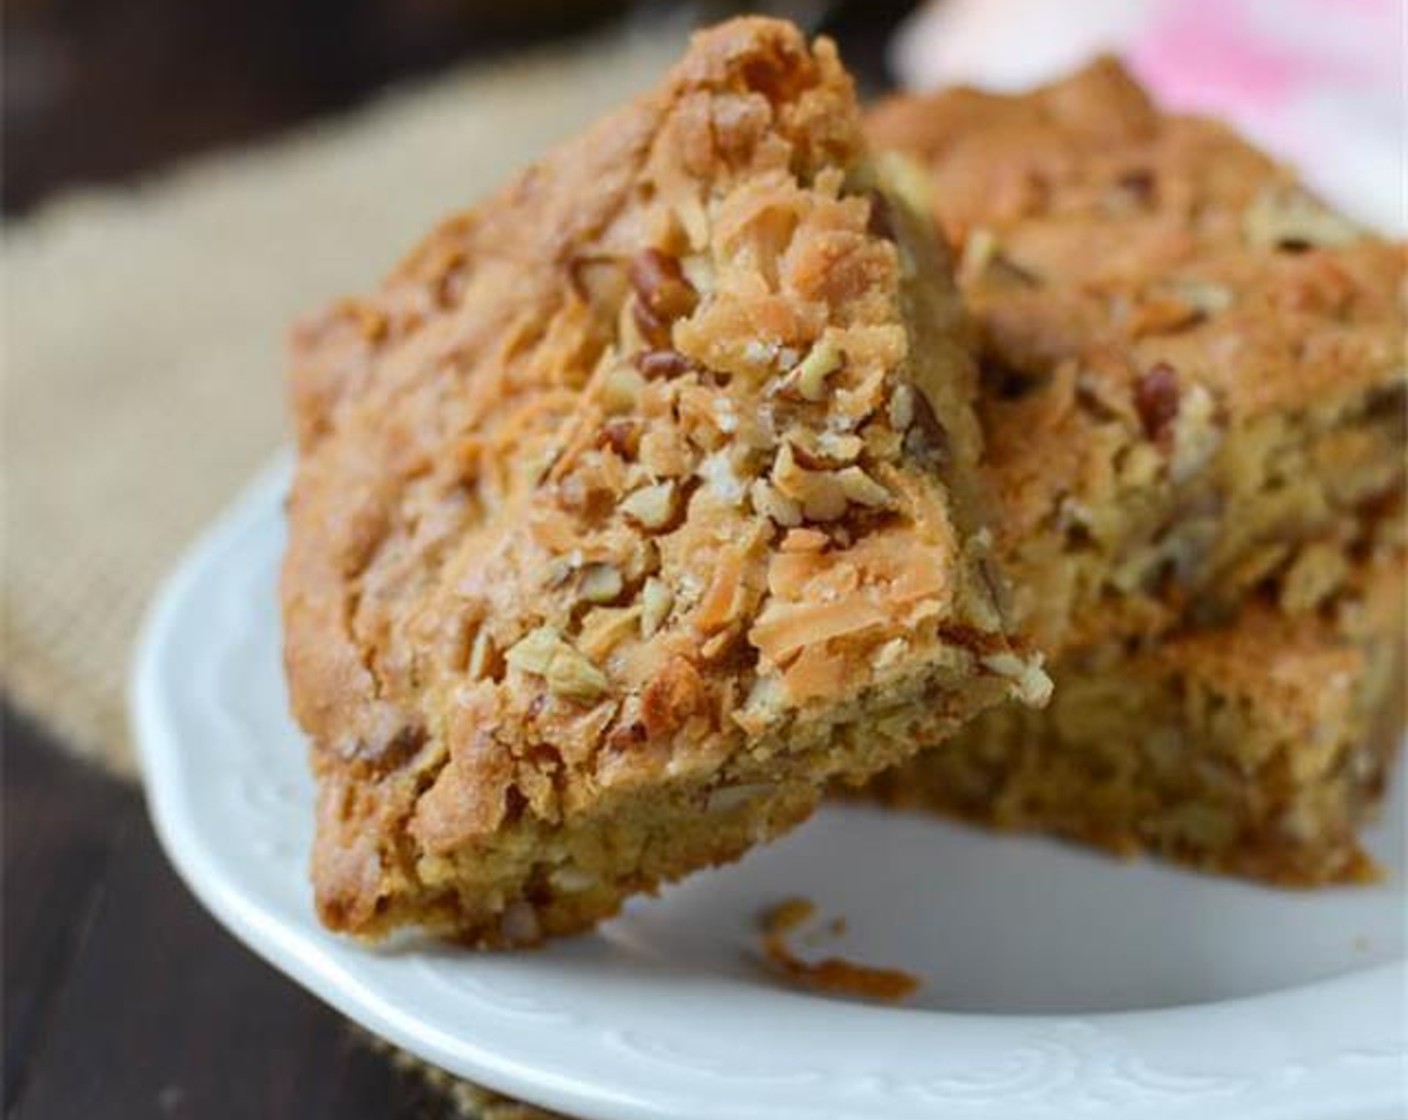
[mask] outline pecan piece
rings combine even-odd
[[[579,589],[581,598],[589,603],[600,604],[609,603],[619,597],[624,588],[624,580],[619,570],[612,565],[604,563],[593,563],[583,569]]]
[[[620,503],[620,510],[631,520],[647,530],[663,530],[672,522],[676,513],[676,490],[672,480],[645,486],[633,492]]]
[[[825,398],[827,378],[842,367],[844,357],[832,338],[824,337],[814,344],[808,353],[783,381],[780,391],[789,396],[794,396],[812,402],[819,402]]]
[[[1142,375],[1136,384],[1134,392],[1134,404],[1147,438],[1158,443],[1164,443],[1171,435],[1172,425],[1178,414],[1180,394],[1177,372],[1167,362],[1159,362]]]
[[[610,447],[622,459],[633,459],[637,453],[639,445],[640,425],[635,419],[617,417],[608,420],[602,428],[601,439],[602,445]]]
[[[674,655],[661,672],[643,691],[641,703],[641,717],[650,738],[657,739],[670,735],[687,721],[704,702],[705,696],[702,679],[693,664],[682,656]]]
[[[685,275],[677,258],[669,256],[651,247],[633,257],[629,267],[630,282],[642,305],[658,321],[668,323],[691,313],[698,302],[698,293]]]
[[[635,356],[634,363],[637,370],[647,379],[661,378],[666,379],[681,376],[696,369],[695,363],[683,354],[671,348],[660,348],[642,351]]]

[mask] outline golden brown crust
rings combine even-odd
[[[960,255],[959,282],[978,323],[985,389],[981,409],[999,512],[995,531],[1018,593],[1017,608],[1048,653],[1167,630],[1195,609],[1204,623],[1228,615],[1251,588],[1290,569],[1298,542],[1337,533],[1351,547],[1362,509],[1403,486],[1404,250],[1357,228],[1313,199],[1290,173],[1211,120],[1163,115],[1117,63],[1104,59],[1069,78],[1018,97],[961,89],[883,104],[868,119],[872,138],[912,154],[930,173],[938,219]]]
[[[430,925],[472,941],[524,940],[580,927],[613,910],[625,894],[740,851],[806,814],[827,777],[862,777],[1014,689],[1040,690],[1041,672],[1010,649],[971,507],[978,434],[968,401],[975,382],[955,324],[932,345],[914,346],[915,318],[957,324],[957,300],[920,244],[898,246],[873,193],[885,175],[866,163],[852,88],[828,42],[811,49],[789,24],[742,19],[700,35],[662,86],[533,167],[493,200],[440,226],[373,296],[346,302],[301,328],[294,339],[292,395],[301,446],[283,585],[287,669],[294,711],[313,740],[321,791],[314,875],[322,917],[332,926],[372,935],[405,921]],[[868,716],[883,717],[871,739],[855,730]]]

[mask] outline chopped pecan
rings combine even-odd
[[[606,735],[605,744],[608,749],[618,752],[627,752],[644,743],[648,736],[644,724],[637,719],[622,723]]]
[[[847,504],[847,497],[835,472],[807,470],[798,463],[791,443],[783,443],[776,457],[771,479],[773,487],[783,496],[798,504],[804,517],[813,521],[832,521],[844,516]],[[755,493],[755,501],[761,496]]]
[[[641,715],[648,735],[653,739],[670,735],[689,719],[706,699],[702,678],[692,663],[682,656],[675,655],[643,691],[641,701]]]
[[[827,429],[819,432],[799,426],[788,431],[785,437],[798,463],[810,470],[825,470],[834,469],[854,463],[866,447],[863,438],[850,433],[839,433]]]
[[[593,663],[600,664],[621,644],[636,633],[643,608],[638,603],[625,606],[594,606],[584,615],[576,642],[578,649]]]
[[[754,509],[760,514],[768,518],[780,527],[789,528],[800,526],[802,522],[802,509],[798,503],[782,495],[767,480],[759,479],[752,483],[749,494]]]
[[[619,306],[625,295],[626,280],[619,260],[610,256],[587,254],[577,254],[567,264],[568,280],[574,293],[585,303],[603,314],[610,314],[608,309]]]
[[[863,471],[859,466],[849,466],[840,471],[837,476],[841,488],[847,499],[856,504],[868,507],[883,507],[890,504],[893,499],[889,491]]]
[[[964,648],[979,657],[999,651],[1004,648],[1003,640],[989,631],[984,631],[962,623],[942,623],[939,628],[939,634],[947,643]]]
[[[1243,221],[1244,237],[1253,247],[1301,253],[1311,248],[1347,245],[1362,236],[1362,231],[1350,221],[1326,207],[1320,200],[1303,190],[1288,191],[1264,191],[1255,198],[1244,213]]]
[[[685,275],[677,258],[669,256],[653,247],[642,251],[632,259],[629,269],[630,282],[641,303],[655,319],[663,323],[668,323],[691,313],[698,302],[698,293]]]
[[[987,670],[1012,682],[1016,693],[1023,703],[1038,708],[1044,707],[1049,700],[1053,690],[1052,680],[1039,665],[1008,651],[1000,651],[981,658],[981,663]]]
[[[1134,394],[1134,404],[1147,438],[1153,441],[1162,443],[1168,439],[1179,410],[1180,391],[1177,373],[1167,362],[1159,362],[1143,374],[1136,383]]]
[[[551,691],[556,695],[579,701],[590,702],[599,698],[609,690],[609,679],[597,666],[579,652],[565,645],[552,659],[545,678]]]
[[[661,530],[667,527],[674,518],[676,510],[676,487],[671,480],[642,487],[626,497],[619,505],[622,513],[644,528],[651,530]]]
[[[631,412],[638,406],[645,382],[640,373],[628,366],[617,366],[607,371],[602,381],[602,404],[608,414],[619,414]]]
[[[887,409],[888,418],[891,426],[896,432],[905,432],[914,421],[914,390],[907,384],[901,383],[895,387],[889,398]]]
[[[642,302],[637,301],[632,307],[632,314],[636,327],[643,338],[652,345],[658,347],[667,346],[671,339],[670,323],[659,317]]]
[[[488,676],[492,668],[495,652],[492,638],[486,629],[480,629],[476,635],[472,644],[468,662],[467,673],[469,680],[478,680]]]
[[[596,563],[587,566],[583,569],[579,591],[585,601],[598,604],[609,603],[620,595],[624,587],[624,582],[620,571],[610,564]]]
[[[602,430],[602,441],[624,459],[633,459],[638,451],[640,428],[639,422],[634,419],[618,417],[606,422]]]
[[[659,578],[651,577],[646,582],[642,590],[642,601],[643,609],[640,621],[642,635],[647,638],[651,637],[662,627],[673,606],[673,593]]]
[[[530,632],[517,642],[507,653],[506,660],[510,666],[541,675],[545,674],[557,649],[563,644],[559,633],[554,627],[542,626]]]
[[[541,626],[528,634],[509,650],[506,659],[510,666],[544,677],[552,694],[590,703],[609,691],[609,680],[599,668],[565,641],[557,629],[550,626]]]
[[[340,752],[344,760],[361,770],[376,775],[384,775],[403,766],[413,758],[427,742],[428,736],[424,728],[416,725],[399,726],[393,734],[379,739],[357,739]]]
[[[1186,481],[1203,469],[1217,451],[1222,441],[1222,429],[1217,416],[1217,403],[1204,384],[1193,384],[1182,397],[1169,436],[1173,449],[1170,477],[1176,484]]]
[[[843,360],[842,352],[831,338],[823,337],[814,344],[806,356],[784,379],[780,389],[783,394],[814,402],[823,400],[826,393],[826,378],[841,368]]]
[[[671,348],[660,348],[642,351],[635,356],[634,362],[637,370],[647,379],[679,377],[698,368],[694,362],[683,354]]]

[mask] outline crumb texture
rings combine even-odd
[[[780,902],[761,917],[760,925],[762,954],[770,969],[796,986],[806,990],[851,996],[891,1003],[903,1002],[919,990],[922,981],[914,975],[896,968],[867,965],[836,956],[827,956],[817,960],[808,960],[798,954],[789,942],[791,935],[814,918],[817,908],[809,899],[793,897]],[[829,930],[835,936],[845,931],[845,919],[837,918],[830,923]]]
[[[1229,627],[1174,637],[1133,656],[1091,655],[1059,664],[1052,706],[1038,715],[1009,706],[984,714],[946,746],[876,779],[872,792],[893,804],[937,809],[1004,828],[1049,830],[1125,854],[1148,851],[1199,867],[1295,887],[1370,879],[1378,873],[1356,835],[1382,798],[1403,727],[1405,556],[1400,548],[1368,562],[1327,611],[1292,616],[1267,601],[1253,601]]]

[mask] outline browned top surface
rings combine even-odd
[[[372,296],[343,303],[301,327],[293,343],[292,395],[301,446],[283,585],[288,676],[296,715],[315,740],[324,785],[318,875],[331,919],[356,925],[375,901],[388,844],[445,852],[487,836],[523,810],[552,823],[614,788],[717,770],[744,744],[898,682],[976,666],[962,646],[1004,648],[985,580],[974,577],[941,478],[975,426],[949,393],[925,396],[913,388],[894,232],[862,181],[860,123],[850,83],[826,41],[813,49],[787,24],[745,19],[702,34],[661,86],[527,171],[492,201],[443,223]],[[941,373],[963,382],[961,363]]]
[[[1213,462],[1208,453],[1269,416],[1314,415],[1322,428],[1351,409],[1373,408],[1374,392],[1404,378],[1404,249],[1358,229],[1308,195],[1291,174],[1214,121],[1162,114],[1116,62],[1101,59],[1065,80],[1023,95],[996,95],[965,88],[886,102],[868,118],[873,140],[913,154],[931,174],[937,216],[961,256],[958,281],[979,325],[985,390],[980,404],[1000,516],[996,527],[1004,557],[1051,533],[1066,510],[1118,499],[1132,518],[1143,501],[1179,507],[1178,493],[1206,466],[1226,473],[1209,485],[1254,493],[1258,470],[1276,471],[1250,446]],[[1135,477],[1145,462],[1151,481],[1141,495],[1113,479]]]
[[[1111,369],[1094,371],[1122,389],[1161,361],[1214,390],[1222,405],[1237,416],[1307,405],[1331,394],[1378,382],[1403,364],[1404,249],[1361,230],[1308,195],[1290,169],[1274,162],[1215,120],[1162,114],[1117,63],[1103,59],[1061,82],[1015,97],[962,89],[884,104],[870,116],[869,126],[876,141],[916,153],[932,173],[935,199],[944,228],[966,252],[962,285],[997,349],[1018,372],[1109,348]]]

